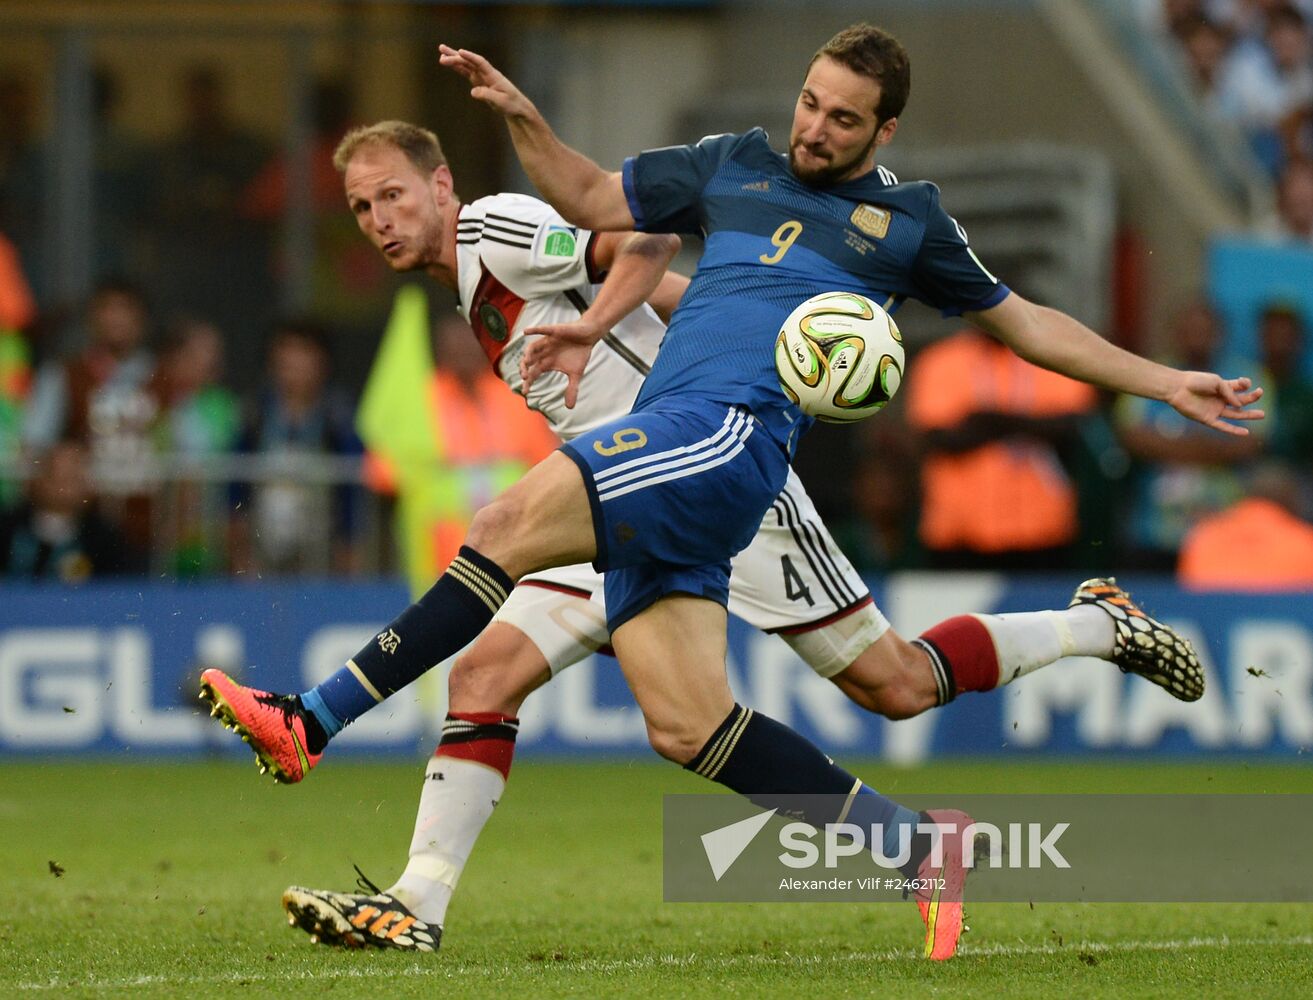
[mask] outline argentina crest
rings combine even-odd
[[[891,216],[888,210],[867,204],[860,204],[851,214],[850,221],[861,232],[873,238],[880,239],[884,238],[888,231]]]

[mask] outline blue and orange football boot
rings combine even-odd
[[[307,734],[308,715],[297,695],[282,695],[242,686],[218,669],[206,669],[201,676],[200,697],[211,704],[210,716],[220,719],[224,726],[238,733],[255,753],[261,773],[270,773],[280,783],[298,783],[322,758],[323,746],[313,749]]]
[[[1191,643],[1168,626],[1147,615],[1116,582],[1115,577],[1087,579],[1076,590],[1068,607],[1086,604],[1097,606],[1111,616],[1115,629],[1113,661],[1123,672],[1136,674],[1163,688],[1179,700],[1190,702],[1201,698],[1205,689],[1205,674]]]

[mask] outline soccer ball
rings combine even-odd
[[[882,409],[893,397],[901,382],[906,360],[901,335],[893,319],[877,304],[860,294],[835,291],[812,296],[795,309],[785,321],[775,344],[776,368],[784,393],[808,415],[827,422],[842,423],[861,419]]]

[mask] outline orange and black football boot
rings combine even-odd
[[[1196,701],[1204,694],[1205,675],[1192,645],[1168,626],[1147,615],[1116,582],[1113,577],[1088,579],[1077,588],[1068,607],[1086,604],[1097,606],[1111,616],[1115,627],[1115,636],[1112,660],[1123,672],[1137,674],[1160,686],[1182,701]]]

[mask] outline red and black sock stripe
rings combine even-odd
[[[999,680],[999,662],[993,640],[987,628],[977,617],[959,614],[932,627],[911,643],[926,651],[938,690],[938,705],[946,704],[962,691],[987,691],[996,688]]]
[[[451,757],[478,762],[499,771],[507,780],[512,761],[519,722],[518,718],[491,712],[486,713],[478,712],[470,713],[456,712],[447,714],[443,727],[443,734],[435,755],[441,757]]]

